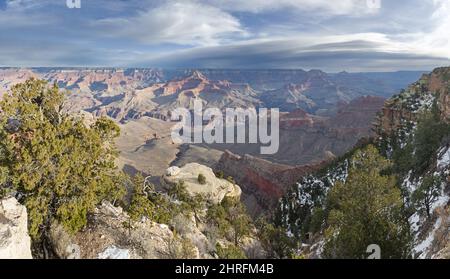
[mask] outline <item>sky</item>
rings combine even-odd
[[[273,69],[319,69],[329,72],[347,71],[352,72],[411,70],[430,70],[439,66],[450,66],[450,0],[186,0],[80,0],[80,8],[69,8],[66,2],[74,2],[78,0],[0,0],[0,66],[34,67],[118,67]]]

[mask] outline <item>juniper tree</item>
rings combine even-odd
[[[207,213],[207,219],[209,223],[217,227],[220,235],[227,237],[231,241],[233,241],[234,245],[238,246],[243,238],[251,234],[251,230],[253,226],[251,218],[248,215],[244,206],[238,198],[225,197],[220,204],[209,206]]]
[[[70,115],[63,110],[64,95],[56,85],[50,86],[44,81],[32,79],[13,87],[9,93],[4,95],[0,105],[0,167],[2,171],[1,188],[9,187],[18,193],[28,210],[29,222],[29,231],[33,238],[39,238],[53,220],[57,220],[70,232],[75,233],[87,223],[87,215],[103,199],[116,200],[124,194],[122,177],[118,173],[114,162],[118,154],[114,145],[114,140],[120,133],[119,127],[107,118],[101,118],[91,125],[84,124],[83,118]]]
[[[139,221],[142,217],[146,217],[152,219],[153,219],[154,205],[150,200],[146,191],[145,186],[146,188],[146,183],[145,178],[139,173],[133,177],[132,182],[133,188],[133,192],[128,210],[131,220],[135,221]]]
[[[194,217],[197,227],[199,224],[200,212],[206,208],[206,198],[201,194],[189,194],[183,181],[180,181],[169,190],[168,194],[172,196],[181,202],[180,207],[181,212],[188,213],[188,214],[193,213]]]
[[[418,174],[423,174],[436,158],[436,151],[439,147],[443,138],[450,133],[450,125],[449,125],[441,120],[440,112],[435,101],[430,112],[425,112],[419,117],[414,137],[414,168]]]

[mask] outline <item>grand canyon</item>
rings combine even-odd
[[[339,1],[309,0],[0,0],[0,267],[2,277],[28,276],[93,276],[87,266],[99,268],[103,277],[121,271],[130,278],[142,267],[146,276],[178,277],[275,277],[310,276],[305,272],[311,266],[315,278],[323,263],[327,270],[358,274],[355,266],[371,267],[383,276],[388,274],[382,261],[375,265],[348,261],[311,263],[303,259],[450,259],[450,16],[450,0],[343,0]],[[87,259],[170,260],[121,263],[54,261],[21,262],[18,268],[2,259]],[[421,268],[429,273],[435,269],[415,262],[402,268],[402,276]]]
[[[294,184],[299,178],[322,163],[342,155],[352,148],[360,138],[372,136],[372,123],[387,98],[418,78],[422,72],[373,73],[346,73],[328,74],[319,70],[306,71],[298,70],[213,70],[203,69],[170,70],[158,69],[130,69],[108,68],[104,69],[34,68],[27,69],[5,68],[0,70],[1,94],[5,94],[13,85],[31,78],[43,79],[69,92],[64,108],[73,113],[80,113],[92,120],[101,116],[112,117],[119,125],[122,132],[116,143],[120,151],[119,166],[131,174],[142,172],[150,176],[157,184],[167,168],[173,165],[180,167],[193,162],[201,163],[236,179],[243,190],[243,199],[253,216],[272,210],[289,186]],[[280,149],[274,155],[260,155],[259,144],[175,144],[170,136],[170,129],[174,124],[170,119],[170,112],[179,107],[192,109],[194,100],[202,100],[205,108],[214,107],[221,109],[238,107],[245,108],[279,108],[281,113],[280,124]]]

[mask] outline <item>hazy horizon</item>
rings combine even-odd
[[[92,69],[97,70],[129,70],[134,69],[139,70],[154,69],[166,71],[209,71],[207,70],[216,71],[302,71],[306,72],[315,71],[321,71],[327,74],[337,74],[346,72],[352,74],[360,74],[369,73],[373,74],[380,73],[388,73],[411,72],[431,72],[434,68],[428,69],[410,70],[404,69],[406,70],[378,71],[367,71],[363,72],[342,70],[343,71],[333,72],[325,71],[321,69],[314,69],[292,68],[259,68],[261,69],[253,68],[188,68],[190,67],[182,68],[154,67],[138,67],[116,66],[10,66],[6,65],[6,66],[1,65],[0,69],[29,69],[46,70],[50,69],[81,70],[88,70]],[[450,68],[450,62],[449,65]]]

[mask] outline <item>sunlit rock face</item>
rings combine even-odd
[[[30,244],[31,242],[30,236],[28,235],[27,222],[27,212],[25,207],[19,204],[15,198],[10,197],[0,200],[0,259],[32,259]]]

